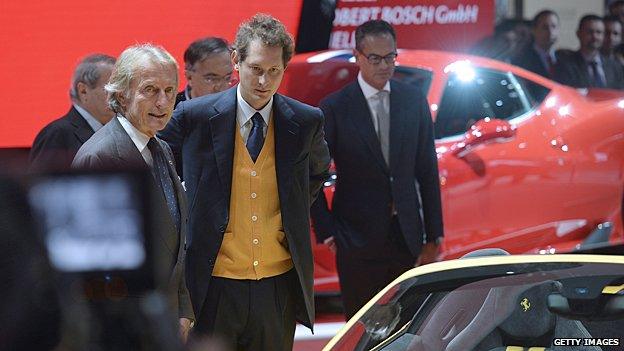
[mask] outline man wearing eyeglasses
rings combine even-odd
[[[397,58],[396,35],[390,24],[381,20],[371,20],[356,28],[356,46],[354,53],[359,72],[357,80],[325,98],[320,104],[325,116],[325,136],[336,167],[337,182],[330,212],[322,191],[312,209],[312,218],[318,241],[327,244],[336,254],[337,265],[346,317],[350,318],[375,294],[402,273],[416,265],[429,263],[435,260],[443,233],[439,180],[432,119],[424,92],[415,87],[391,79]]]
[[[183,91],[179,92],[176,98],[176,106],[180,102],[208,94],[217,93],[223,91],[236,84],[236,80],[233,76],[233,71],[230,58],[230,50],[227,41],[221,38],[213,37],[207,37],[195,41],[189,45],[184,54],[185,68],[185,76],[187,81],[187,85]]]

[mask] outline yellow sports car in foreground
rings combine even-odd
[[[415,268],[399,277],[364,306],[327,345],[324,350],[443,351],[513,351],[566,350],[591,351],[624,349],[624,256],[578,255],[508,255],[501,250],[491,249],[460,259],[436,263]]]

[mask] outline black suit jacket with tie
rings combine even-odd
[[[39,132],[34,141],[29,156],[31,170],[39,171],[49,169],[68,169],[78,149],[95,133],[86,120],[82,117],[76,109],[72,106],[66,115],[48,124]]]
[[[223,92],[199,97],[180,103],[174,112],[173,118],[159,136],[169,144],[178,162],[182,164],[184,179],[190,203],[189,214],[189,232],[187,268],[187,279],[194,309],[199,312],[203,307],[215,262],[229,220],[230,198],[233,167],[239,166],[233,164],[235,133],[240,133],[236,121],[237,101],[236,86]],[[309,208],[328,175],[329,155],[323,132],[323,116],[320,110],[275,93],[273,100],[276,170],[282,222],[292,260],[297,273],[302,299],[295,302],[297,319],[310,328],[314,320],[313,281],[313,262],[309,226]]]
[[[578,88],[590,88],[595,86],[588,70],[588,65],[579,50],[566,55],[559,55],[557,63],[555,67],[555,80],[563,84]],[[624,72],[621,65],[610,58],[601,56],[602,66],[606,80],[606,88],[613,89],[624,89]]]
[[[178,202],[181,218],[181,226],[179,232],[169,213],[164,195],[160,191],[152,205],[157,214],[168,214],[153,216],[155,222],[153,227],[157,229],[155,235],[154,242],[157,247],[155,252],[163,254],[166,260],[163,265],[171,271],[168,290],[170,300],[179,317],[195,319],[184,275],[186,250],[184,245],[187,231],[187,204],[186,195],[179,178],[175,175],[172,179]],[[71,166],[76,169],[147,169],[148,166],[136,146],[115,116],[111,121],[95,133],[78,151]],[[161,140],[158,140],[168,161],[170,174],[176,175],[173,156],[167,144]]]
[[[426,98],[417,88],[395,81],[390,81],[390,166],[386,165],[373,124],[368,104],[357,80],[327,97],[320,104],[326,119],[325,129],[327,142],[336,167],[337,178],[331,213],[328,208],[324,197],[320,196],[312,208],[312,217],[317,238],[320,242],[333,235],[340,249],[346,249],[352,255],[364,257],[383,257],[384,253],[379,249],[390,232],[393,206],[397,214],[401,230],[411,253],[417,258],[424,240],[432,242],[443,233],[440,191],[433,125]]]

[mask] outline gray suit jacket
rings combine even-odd
[[[167,267],[171,267],[172,271],[169,281],[169,293],[173,306],[178,312],[179,317],[194,319],[191,303],[185,279],[185,241],[187,229],[187,205],[186,194],[179,179],[176,175],[173,180],[181,216],[181,225],[180,232],[178,232],[170,216],[155,216],[155,227],[160,229],[160,236],[154,240],[155,245],[160,245],[155,252],[164,252],[167,259]],[[94,134],[78,151],[72,163],[72,168],[81,169],[125,169],[146,168],[147,164],[133,142],[116,117]],[[171,150],[165,142],[158,140],[168,160],[171,174],[176,174]],[[164,196],[159,196],[163,199],[155,204],[156,209],[163,213],[169,213]]]

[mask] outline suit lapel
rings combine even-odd
[[[91,127],[88,123],[79,113],[73,106],[72,107],[69,113],[71,123],[74,128],[74,133],[80,142],[84,144],[94,133],[93,129]]]
[[[125,130],[123,128],[116,116],[109,123],[113,123],[112,129],[113,139],[115,140],[115,144],[117,148],[117,156],[125,163],[136,166],[148,166],[132,140]]]
[[[300,125],[294,119],[295,115],[293,111],[281,95],[275,94],[273,104],[274,132],[275,144],[276,172],[278,185],[278,189],[281,205],[285,204],[291,184],[294,159],[300,150],[297,146]]]
[[[116,116],[108,123],[112,123],[112,137],[115,143],[117,150],[117,155],[122,166],[139,167],[143,167],[147,169],[148,166],[143,157],[130,137],[123,128]],[[163,241],[166,248],[173,254],[177,254],[172,246],[175,241],[170,237],[164,236],[168,233],[177,233],[175,226],[169,214],[166,203],[159,184],[153,184],[157,185],[155,189],[162,200],[159,204],[159,210],[168,215],[158,219],[159,223],[166,226],[166,230],[155,230]]]
[[[237,107],[236,94],[236,87],[229,90],[214,106],[218,113],[209,118],[211,135],[207,136],[212,140],[213,144],[214,155],[217,163],[218,172],[227,205],[229,209],[232,174],[234,147],[234,138],[236,130],[236,111]]]
[[[403,91],[396,88],[396,84],[391,81],[390,104],[390,133],[389,137],[390,147],[390,168],[391,170],[396,167],[398,162],[402,144],[405,121],[405,113],[403,113],[403,108],[402,101],[409,101],[407,97],[403,97]]]
[[[536,73],[542,75],[542,76],[551,78],[549,67],[545,66],[539,54],[533,46],[534,45],[530,45],[530,49],[528,51],[528,55],[530,55],[532,61],[534,62],[534,66],[536,70]]]
[[[605,82],[607,86],[607,88],[615,86],[617,86],[617,83],[613,80],[619,78],[616,73],[615,68],[612,64],[612,61],[608,58],[607,58],[603,56],[601,58],[602,61],[602,65],[605,77]]]
[[[347,116],[349,116],[354,125],[354,128],[358,133],[364,142],[369,148],[375,160],[385,173],[388,173],[388,168],[382,154],[380,144],[373,124],[372,117],[368,104],[357,81],[356,81],[349,86],[348,94],[350,98],[350,103],[348,107],[348,112]]]
[[[580,85],[588,86],[588,87],[594,85],[592,80],[589,75],[587,65],[584,59],[579,51],[578,51],[574,53],[574,59],[578,68],[579,80],[582,84]]]

